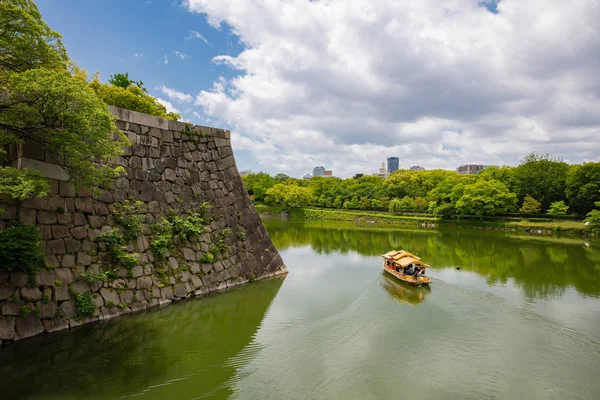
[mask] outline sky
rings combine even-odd
[[[90,73],[99,72],[103,82],[112,74],[128,72],[133,79],[139,80],[170,110],[179,111],[186,122],[230,129],[238,169],[301,177],[319,164],[333,170],[335,176],[348,177],[358,173],[374,173],[386,157],[399,156],[401,169],[420,164],[427,169],[453,169],[462,164],[516,165],[530,152],[549,153],[570,163],[600,161],[600,4],[593,0],[109,0],[36,0],[49,27],[61,33],[70,57]]]

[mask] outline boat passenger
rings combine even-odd
[[[405,274],[408,275],[413,275],[414,271],[413,264],[410,264],[408,268],[406,270]]]

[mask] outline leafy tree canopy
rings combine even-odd
[[[566,199],[565,194],[566,182],[569,166],[561,159],[553,157],[549,155],[540,155],[533,153],[524,158],[522,164],[515,168],[511,178],[513,191],[517,194],[519,201],[523,201],[526,195],[530,195],[539,201],[543,209],[547,209],[551,203]]]
[[[538,214],[541,210],[541,204],[531,196],[527,195],[524,199],[522,206],[520,209],[520,212],[525,215],[533,215]]]
[[[95,74],[89,84],[98,96],[107,104],[132,110],[171,120],[177,120],[181,118],[180,114],[168,112],[165,106],[159,103],[156,98],[147,94],[142,82],[138,81],[137,82],[129,80],[128,74],[121,74],[113,75],[111,78],[114,83],[101,83],[97,73]]]
[[[77,68],[69,68],[68,58],[59,36],[44,23],[35,4],[28,0],[0,0],[0,80],[2,84],[2,94],[0,98],[0,143],[2,147],[27,142],[41,146],[70,173],[74,183],[82,187],[96,187],[111,180],[121,172],[123,168],[114,168],[97,164],[106,161],[120,154],[122,146],[129,142],[121,132],[113,134],[116,130],[112,117],[105,104],[88,85]],[[2,182],[15,181],[25,190],[6,191],[2,194],[16,200],[22,198],[24,193],[41,195],[47,190],[40,186],[39,175],[5,166],[0,172]]]
[[[593,209],[595,202],[600,201],[600,162],[590,162],[579,165],[573,165],[569,171],[566,181],[566,196],[569,204],[572,210],[580,214],[585,214]]]
[[[562,201],[557,201],[552,203],[549,208],[548,210],[548,214],[552,216],[561,216],[566,215],[569,208],[570,207],[565,204],[565,202],[561,200]]]
[[[462,196],[456,203],[456,209],[458,213],[465,214],[473,214],[479,216],[484,216],[510,212],[514,210],[517,203],[517,199],[515,194],[510,192],[506,186],[501,182],[497,180],[491,180],[489,181],[481,180],[473,184],[465,186]]]

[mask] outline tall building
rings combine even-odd
[[[490,166],[488,165],[482,165],[469,164],[465,165],[462,165],[455,169],[460,174],[477,174],[477,173]]]
[[[325,172],[325,168],[322,166],[316,166],[313,170],[313,176],[324,176]]]
[[[331,177],[333,176],[332,174],[332,170],[325,170],[323,176],[327,177]]]
[[[373,175],[371,176],[375,176],[383,178],[387,178],[389,175],[388,171],[387,173],[386,165],[385,161],[381,163],[381,168],[380,166],[379,172],[371,174]]]
[[[390,174],[399,169],[399,158],[397,157],[388,157],[387,160],[387,172],[390,173]]]
[[[425,170],[425,168],[421,166],[412,166],[411,165],[410,170],[415,171],[420,171]]]

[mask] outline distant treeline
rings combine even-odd
[[[242,179],[254,201],[274,205],[280,204],[292,207],[311,206],[340,209],[377,210],[394,212],[413,211],[428,212],[438,216],[468,215],[487,216],[511,214],[534,215],[546,213],[552,216],[569,215],[584,216],[600,204],[600,184],[600,162],[594,162],[571,165],[549,155],[529,154],[518,167],[488,167],[476,175],[463,175],[447,170],[426,170],[422,171],[398,170],[385,179],[360,174],[348,179],[314,177],[309,180],[291,178],[281,173],[273,177],[265,173],[250,174]]]

